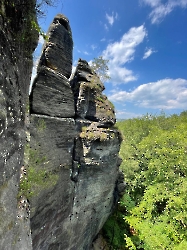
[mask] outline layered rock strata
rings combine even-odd
[[[118,130],[113,127],[115,123],[115,115],[112,105],[102,93],[104,87],[97,76],[91,69],[86,61],[80,59],[73,79],[69,82],[72,66],[72,50],[73,44],[71,31],[68,20],[65,16],[61,15],[56,16],[48,31],[48,37],[41,56],[36,77],[30,98],[30,126],[26,114],[28,93],[32,64],[32,53],[36,45],[38,38],[35,7],[36,1],[16,0],[2,0],[0,4],[0,155],[0,249],[7,250],[31,250],[43,249],[47,250],[84,249],[91,249],[92,242],[102,227],[124,189],[122,177],[118,169],[120,162],[118,155],[121,138]]]
[[[38,250],[75,249],[91,249],[92,242],[111,213],[122,191],[123,180],[119,180],[119,166],[120,162],[118,155],[121,139],[119,131],[113,127],[115,123],[115,113],[112,105],[102,93],[104,87],[97,75],[91,69],[86,61],[80,59],[71,84],[68,79],[71,73],[72,57],[72,35],[68,20],[62,15],[57,15],[49,29],[48,35],[49,39],[44,46],[38,69],[38,73],[33,85],[30,100],[31,111],[30,144],[27,150],[30,157],[27,172],[27,186],[21,190],[30,202],[32,239],[33,249]]]

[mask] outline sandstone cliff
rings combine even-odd
[[[0,210],[2,219],[4,215],[8,217],[0,220],[0,249],[24,249],[63,250],[70,249],[79,250],[83,249],[88,250],[92,248],[92,242],[100,230],[113,209],[124,189],[123,179],[119,170],[120,160],[118,156],[121,139],[119,131],[114,127],[115,117],[113,106],[102,93],[104,86],[98,77],[91,69],[86,61],[80,59],[77,66],[73,79],[69,80],[72,66],[72,50],[73,46],[72,35],[68,19],[62,15],[57,15],[54,19],[47,34],[48,38],[44,46],[40,60],[37,75],[32,88],[30,99],[30,121],[29,132],[25,140],[25,108],[20,110],[25,104],[28,88],[29,67],[23,70],[23,66],[17,61],[10,70],[11,56],[8,49],[2,46],[2,52],[7,58],[1,65],[1,72],[9,72],[1,74],[4,89],[0,93],[2,97],[0,101],[2,113],[2,135],[1,151],[4,157],[0,167],[2,172],[0,192],[1,205]],[[19,191],[17,185],[20,177]]]
[[[35,1],[20,0],[14,1],[6,0],[1,0],[0,3],[0,249],[4,250],[17,249],[26,249],[31,247],[31,241],[29,223],[25,222],[20,218],[18,218],[20,211],[18,204],[19,202],[17,197],[19,184],[20,169],[23,164],[24,145],[26,140],[25,135],[25,117],[26,103],[28,103],[28,90],[30,81],[30,77],[32,69],[32,53],[37,45],[38,33],[32,27],[32,22],[36,22]],[[24,238],[24,242],[19,240]]]

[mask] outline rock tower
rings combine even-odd
[[[57,15],[50,26],[39,63],[36,77],[33,84],[30,97],[30,112],[29,117],[25,116],[26,110],[30,75],[32,63],[31,54],[36,45],[37,33],[32,27],[23,26],[22,14],[23,10],[19,10],[19,6],[27,6],[27,1],[21,0],[22,5],[8,5],[10,9],[6,14],[15,14],[15,23],[9,23],[9,27],[4,23],[6,19],[0,14],[0,24],[4,28],[0,30],[1,57],[0,66],[0,147],[1,151],[0,170],[0,250],[91,250],[93,242],[124,191],[123,176],[119,170],[120,160],[118,156],[121,140],[120,132],[114,127],[116,121],[114,107],[103,93],[104,87],[99,78],[86,61],[79,59],[75,73],[70,79],[72,68],[72,53],[73,45],[72,34],[68,19],[62,14]],[[21,27],[28,31],[29,37],[24,37]],[[2,0],[1,9],[6,11],[6,2]],[[35,2],[31,0],[32,10],[35,16],[34,8]],[[26,17],[28,8],[24,7],[24,14]],[[28,40],[22,44],[22,38]],[[14,37],[14,32],[21,35]],[[25,55],[26,50],[30,56]]]

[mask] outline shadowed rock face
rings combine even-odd
[[[22,209],[24,206],[28,208],[26,203],[22,204],[21,200],[18,199],[18,194],[20,170],[23,165],[24,145],[26,140],[25,131],[25,116],[26,102],[28,105],[28,92],[32,67],[32,54],[37,44],[38,34],[34,29],[31,29],[31,19],[35,21],[35,1],[19,0],[20,1],[1,0],[0,3],[0,249],[6,250],[21,249],[32,249],[31,242],[29,220],[23,220],[23,214]]]

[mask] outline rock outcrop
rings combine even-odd
[[[76,108],[76,113],[78,117],[92,121],[99,122],[100,126],[105,127],[109,127],[115,124],[116,120],[115,117],[114,107],[113,105],[102,92],[104,90],[104,86],[95,72],[93,72],[86,61],[80,59],[73,78],[71,84],[74,93]]]
[[[29,26],[30,35],[25,46],[15,47],[13,43],[14,39],[6,28],[4,16],[0,16],[0,24],[4,27],[0,32],[1,51],[0,72],[0,116],[1,120],[0,127],[1,144],[0,177],[0,249],[7,250],[73,250],[92,249],[92,243],[110,214],[124,189],[123,177],[119,170],[120,160],[118,156],[121,140],[120,132],[114,127],[115,121],[114,107],[102,93],[104,86],[98,77],[91,69],[86,61],[80,59],[73,78],[69,80],[72,67],[72,52],[73,46],[72,35],[68,19],[60,14],[55,17],[48,31],[48,39],[44,45],[38,68],[37,75],[33,84],[30,99],[30,119],[29,132],[25,133],[27,123],[25,113],[31,66],[31,55],[37,39],[37,33]],[[34,1],[31,1],[32,11],[29,15],[34,15]],[[6,4],[4,0],[0,10],[5,11]],[[11,5],[9,14],[13,12],[16,5]],[[26,8],[20,17],[23,13],[27,17]],[[27,2],[19,0],[26,6]],[[15,22],[19,29],[21,24]],[[13,25],[12,21],[9,25]],[[24,53],[28,53],[29,57]]]
[[[28,93],[32,68],[32,54],[37,44],[38,38],[38,34],[36,30],[32,28],[32,22],[36,22],[35,1],[19,0],[20,1],[1,0],[0,3],[0,249],[4,250],[21,249],[31,249],[31,242],[29,221],[23,221],[21,215],[23,206],[22,201],[18,199],[18,193],[20,174],[20,170],[23,165],[24,145],[26,140],[25,131],[25,112],[28,101]]]
[[[44,46],[38,69],[38,73],[33,86],[30,100],[31,108],[30,153],[30,161],[28,169],[28,178],[31,183],[29,197],[31,212],[31,226],[33,245],[34,250],[41,249],[91,249],[92,242],[111,213],[119,197],[118,189],[119,185],[118,180],[120,160],[118,154],[121,140],[119,131],[113,127],[115,123],[115,115],[113,106],[102,93],[104,87],[98,76],[92,70],[86,61],[80,59],[71,83],[68,79],[71,73],[72,55],[72,36],[67,18],[62,15],[57,15],[49,29],[49,40]]]

